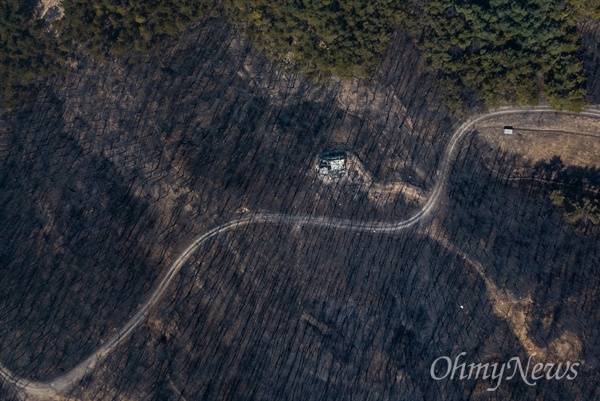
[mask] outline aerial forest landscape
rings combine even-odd
[[[219,0],[2,0],[0,14],[0,401],[60,401],[499,400],[600,400],[600,0]]]

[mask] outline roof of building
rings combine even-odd
[[[346,157],[346,153],[345,151],[335,150],[324,151],[320,156],[320,160],[329,161],[345,159]]]

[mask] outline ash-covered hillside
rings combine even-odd
[[[208,19],[159,54],[149,55],[139,63],[81,61],[62,77],[49,82],[29,106],[3,115],[0,140],[0,362],[23,380],[48,380],[61,376],[114,335],[145,300],[160,277],[190,241],[207,229],[252,212],[273,212],[387,222],[405,219],[424,205],[399,191],[372,197],[366,181],[321,179],[316,168],[319,154],[328,149],[352,151],[379,182],[396,182],[431,193],[448,143],[459,123],[450,115],[433,76],[425,71],[424,61],[405,34],[394,34],[378,73],[368,81],[310,80],[270,64],[222,20]],[[445,399],[594,399],[598,365],[597,296],[598,230],[578,231],[564,220],[549,200],[544,186],[506,180],[523,160],[494,151],[472,131],[462,143],[439,206],[417,225],[394,236],[271,224],[249,226],[214,237],[190,259],[159,305],[137,330],[63,397],[74,400],[114,400]],[[525,361],[532,349],[529,342],[550,356],[565,355],[582,362],[577,379],[543,382],[532,388],[517,379],[502,384],[496,392],[487,392],[490,380],[433,380],[429,368],[436,358],[465,351],[470,362],[505,361],[518,355]],[[4,382],[5,399],[24,397]],[[550,348],[552,344],[566,346],[562,353]]]

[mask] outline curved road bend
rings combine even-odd
[[[353,221],[349,219],[323,216],[299,215],[291,215],[275,213],[254,213],[229,221],[198,236],[182,251],[158,283],[147,300],[121,329],[94,352],[66,373],[48,381],[30,381],[16,376],[0,363],[0,377],[25,394],[47,400],[59,398],[72,388],[101,362],[140,325],[164,295],[169,285],[191,256],[209,239],[219,234],[252,224],[293,224],[310,227],[332,228],[357,232],[386,233],[397,233],[416,224],[429,214],[438,204],[449,176],[452,164],[460,141],[474,125],[487,119],[503,115],[532,113],[548,113],[571,114],[571,113],[553,110],[546,107],[535,107],[531,108],[503,108],[468,120],[457,129],[451,138],[436,173],[436,183],[423,207],[407,219],[395,222]],[[600,110],[590,108],[578,114],[600,119]]]

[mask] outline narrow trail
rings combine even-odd
[[[0,377],[24,395],[43,400],[60,400],[88,374],[92,371],[120,344],[128,338],[131,334],[145,319],[165,294],[172,280],[184,266],[188,259],[209,239],[219,234],[245,226],[258,224],[297,225],[308,227],[330,228],[355,232],[363,232],[392,234],[400,232],[418,223],[430,214],[438,205],[445,188],[460,141],[468,134],[475,124],[494,117],[513,114],[540,113],[573,114],[542,107],[531,108],[505,108],[472,118],[461,125],[452,136],[436,172],[436,183],[423,207],[407,219],[394,222],[355,221],[348,219],[324,216],[294,215],[275,213],[253,213],[230,221],[205,232],[194,239],[179,255],[162,277],[146,301],[120,330],[90,355],[64,374],[47,381],[30,381],[17,376],[0,363]],[[600,119],[600,110],[590,108],[578,114]]]
[[[580,341],[575,334],[569,331],[563,332],[562,336],[553,340],[545,347],[538,346],[529,335],[529,329],[531,324],[529,316],[531,312],[533,303],[531,295],[518,299],[515,295],[504,289],[500,288],[487,276],[484,266],[468,254],[452,243],[444,231],[439,225],[434,223],[429,227],[430,231],[429,236],[448,251],[458,256],[478,274],[485,284],[488,296],[493,306],[495,314],[506,322],[528,355],[534,357],[534,361],[559,363],[579,359],[582,347]]]
[[[397,181],[386,181],[376,179],[367,168],[358,155],[351,151],[346,152],[347,159],[346,164],[347,172],[343,180],[362,183],[362,185],[366,190],[368,198],[373,202],[378,202],[378,195],[385,195],[388,199],[393,201],[397,195],[401,194],[405,200],[421,203],[425,200],[425,195],[421,189],[401,180]]]
[[[573,136],[593,138],[596,139],[600,139],[600,135],[582,133],[571,131],[562,130],[554,129],[547,129],[527,128],[523,128],[519,127],[518,130],[520,132],[529,132],[549,134],[556,134]]]

